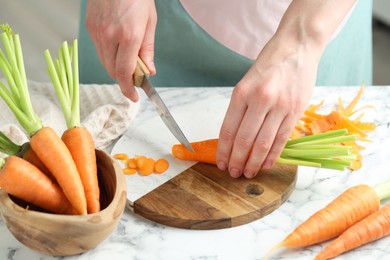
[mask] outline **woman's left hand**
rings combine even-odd
[[[313,55],[308,47],[303,45],[293,49],[279,46],[282,42],[274,38],[264,48],[253,65],[239,83],[235,86],[227,112],[220,131],[219,142],[217,154],[217,165],[222,170],[228,169],[231,176],[236,178],[243,175],[248,178],[255,177],[260,168],[270,168],[278,159],[287,141],[292,130],[308,105],[314,88],[319,59],[319,55]]]

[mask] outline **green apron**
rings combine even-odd
[[[213,86],[234,86],[242,78],[253,62],[253,61],[230,50],[215,40],[196,24],[186,12],[178,0],[155,0],[158,17],[155,39],[155,62],[157,74],[150,79],[155,86],[165,87],[176,86],[180,87]],[[319,65],[316,86],[337,86],[360,85],[363,81],[368,85],[372,85],[372,40],[371,19],[372,1],[360,0],[343,28],[337,36],[327,47]],[[95,49],[85,27],[85,10],[87,0],[82,1],[79,37],[79,58],[80,82],[85,84],[92,83],[115,83],[108,75],[98,59]]]

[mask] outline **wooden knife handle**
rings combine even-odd
[[[149,77],[150,73],[148,69],[139,56],[137,60],[137,64],[133,77],[134,81],[134,85],[139,87],[142,83],[145,76],[148,77]]]

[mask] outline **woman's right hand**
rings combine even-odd
[[[133,74],[135,70],[138,56],[140,56],[150,71],[151,75],[156,73],[153,61],[154,57],[154,39],[157,17],[154,0],[88,0],[86,12],[86,27],[96,48],[99,59],[111,78],[117,81],[123,94],[133,101],[137,101],[139,97],[133,82]]]

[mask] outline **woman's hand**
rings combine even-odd
[[[151,75],[156,73],[153,61],[154,55],[154,39],[157,16],[153,0],[89,0],[87,5],[86,14],[86,27],[96,48],[98,56],[102,64],[110,76],[117,81],[124,95],[134,101],[138,100],[138,94],[134,87],[133,76],[135,70],[138,54],[150,71]]]
[[[318,66],[322,54],[327,44],[338,27],[351,9],[356,0],[336,1],[338,0],[317,1],[293,0],[283,17],[275,34],[263,49],[250,69],[234,89],[228,109],[220,131],[219,142],[217,153],[217,165],[222,170],[228,169],[232,177],[240,177],[243,173],[246,178],[254,178],[260,168],[270,168],[278,159],[286,143],[293,128],[309,104],[315,84]]]
[[[220,169],[228,169],[231,176],[237,178],[243,174],[248,178],[255,177],[260,168],[270,168],[276,162],[286,143],[292,130],[308,105],[314,88],[317,71],[318,55],[310,55],[306,46],[300,46],[297,50],[280,49],[278,40],[274,39],[265,47],[251,68],[235,88],[220,132],[217,156],[217,164]]]

